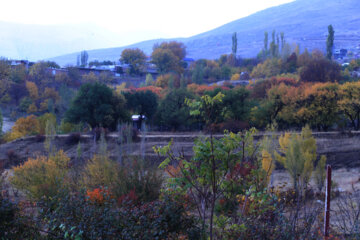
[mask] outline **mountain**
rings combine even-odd
[[[113,46],[117,46],[120,39],[120,36],[95,25],[88,24],[56,25],[41,25],[23,24],[4,22],[0,22],[0,56],[2,56],[13,59],[26,59],[34,61],[57,56],[72,52],[79,51],[83,49],[93,49]]]
[[[151,54],[153,44],[159,42],[167,40],[175,40],[184,42],[187,47],[187,56],[197,59],[201,58],[216,59],[222,54],[231,53],[231,35],[237,31],[238,45],[238,54],[242,57],[253,57],[262,49],[263,45],[264,32],[269,31],[269,43],[271,40],[271,32],[274,30],[285,33],[285,38],[288,43],[300,44],[301,49],[308,48],[310,51],[316,48],[321,50],[325,49],[328,25],[332,24],[335,31],[335,48],[354,48],[360,45],[360,4],[359,0],[297,0],[292,2],[275,7],[269,8],[251,15],[229,23],[207,32],[202,33],[188,38],[174,39],[159,39],[146,41],[122,47],[101,49],[88,51],[89,55],[89,60],[118,60],[123,49],[137,47],[145,51],[146,54]],[[55,61],[62,65],[75,63],[77,53],[73,53],[49,59]]]

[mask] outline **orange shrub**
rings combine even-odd
[[[102,204],[106,201],[112,198],[110,191],[101,187],[102,188],[97,188],[92,191],[89,191],[88,189],[87,194],[86,194],[90,201],[97,204]]]

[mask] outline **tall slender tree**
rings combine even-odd
[[[331,60],[333,53],[334,37],[334,33],[335,33],[333,28],[332,25],[329,25],[328,28],[328,34],[326,46],[326,53],[327,51],[326,57],[330,60]]]
[[[235,31],[232,36],[232,53],[235,57],[236,56],[237,50],[237,34]]]

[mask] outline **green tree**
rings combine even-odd
[[[235,31],[232,36],[232,53],[235,57],[236,56],[237,50],[237,34]]]
[[[332,25],[329,25],[328,28],[328,35],[326,45],[326,53],[327,51],[326,55],[327,59],[331,60],[333,53],[334,37],[334,33],[335,33],[333,28]]]
[[[117,95],[108,87],[104,84],[100,83],[89,83],[81,86],[79,91],[72,103],[70,107],[66,113],[66,120],[72,123],[77,123],[81,122],[89,124],[93,128],[102,126],[103,127],[107,127],[112,129],[116,129],[116,124],[119,120],[123,121],[127,120],[127,113],[125,109],[125,99],[121,95]]]
[[[88,56],[87,50],[86,52],[85,50],[81,52],[80,55],[80,66],[85,67],[86,67],[88,63],[88,59],[89,55]]]
[[[229,118],[231,119],[243,121],[248,120],[251,106],[249,99],[250,92],[244,88],[242,86],[241,88],[237,88],[232,90],[226,91],[224,96],[223,103],[226,109],[225,112],[225,118]]]
[[[264,49],[265,57],[267,55],[268,51],[268,33],[269,32],[265,31],[264,36]]]
[[[144,52],[138,48],[133,48],[135,49],[125,49],[122,51],[120,60],[122,63],[129,64],[130,68],[130,74],[136,74],[136,75],[140,74],[143,70],[145,66],[146,58],[146,56]]]
[[[199,216],[202,222],[202,229],[208,233],[211,240],[215,238],[213,232],[216,200],[230,192],[226,192],[233,186],[229,176],[234,173],[233,170],[238,166],[246,162],[255,162],[258,157],[260,146],[254,146],[253,136],[254,130],[243,134],[226,134],[222,139],[215,139],[212,135],[208,138],[196,140],[194,146],[194,156],[188,161],[184,155],[177,156],[171,149],[172,142],[162,148],[154,148],[156,152],[167,157],[160,165],[161,168],[168,168],[170,164],[175,164],[169,169],[178,169],[174,175],[174,171],[167,171],[170,173],[169,186],[173,191],[183,193],[188,193],[196,207]],[[191,114],[202,116],[203,120],[209,124],[216,122],[215,114],[219,114],[215,107],[222,99],[223,95],[220,93],[213,98],[207,95],[203,96],[200,101],[186,101],[192,109]],[[206,230],[206,224],[209,220],[209,226]],[[243,185],[241,179],[238,185]]]
[[[130,109],[135,113],[141,116],[144,116],[150,120],[151,120],[156,111],[158,104],[157,95],[151,91],[148,90],[146,91],[129,92],[124,94],[124,95],[127,101],[127,105],[128,109]],[[139,123],[139,127],[141,127],[142,121],[142,117],[140,117]]]
[[[177,130],[182,127],[188,127],[191,125],[192,121],[189,110],[185,103],[185,99],[193,99],[194,95],[185,89],[175,89],[166,95],[166,96],[160,103],[157,112],[158,125],[164,126],[168,128]]]

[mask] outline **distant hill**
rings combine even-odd
[[[94,49],[112,46],[117,46],[120,38],[117,34],[108,31],[95,25],[87,24],[57,25],[45,25],[23,24],[4,22],[0,22],[0,56],[15,59],[26,59],[34,61],[57,56],[72,52],[78,51],[84,49]]]
[[[296,0],[296,1],[267,9],[224,25],[215,29],[188,38],[174,39],[184,42],[187,47],[187,56],[197,59],[202,58],[216,59],[222,54],[231,53],[231,35],[236,31],[238,35],[238,55],[245,57],[253,57],[260,51],[263,46],[263,39],[265,30],[269,32],[269,41],[271,41],[271,33],[274,29],[278,32],[284,32],[288,43],[299,43],[302,49],[307,48],[310,50],[316,48],[324,51],[327,32],[327,25],[332,24],[335,31],[335,48],[354,48],[360,44],[360,4],[359,0]],[[101,49],[88,51],[89,55],[89,60],[118,60],[121,53],[124,48],[137,47],[143,50],[150,55],[152,51],[152,47],[154,43],[164,41],[164,39],[157,39],[142,42],[123,47]],[[62,65],[71,63],[75,64],[77,52],[57,57],[51,59]]]

